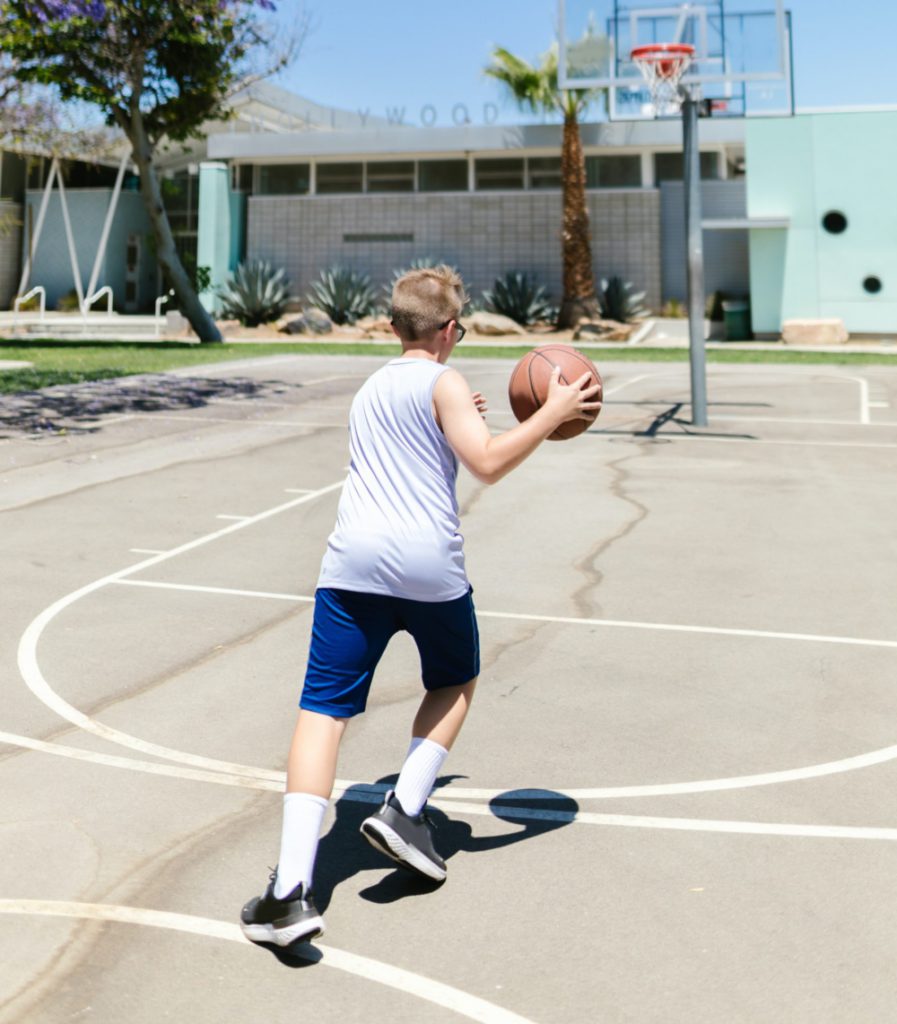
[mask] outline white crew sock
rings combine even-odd
[[[413,817],[420,813],[432,790],[439,772],[448,754],[448,750],[437,743],[425,738],[415,737],[412,741],[395,788],[395,795],[405,813]]]
[[[274,896],[281,900],[301,882],[307,889],[311,887],[313,869],[323,820],[329,801],[317,795],[290,792],[284,795],[281,845]]]

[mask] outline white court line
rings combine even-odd
[[[215,518],[219,520],[226,520],[240,522],[246,522],[250,517],[245,515],[217,514]]]
[[[619,440],[635,443],[665,443],[692,442],[759,445],[837,448],[870,450],[881,449],[893,450],[897,447],[896,443],[858,442],[845,442],[818,440],[778,440],[750,437],[715,437],[696,434],[659,432],[651,437],[637,434],[628,434],[617,437],[608,434],[604,428],[589,428],[584,434],[595,436],[606,435],[610,441]]]
[[[777,640],[824,643],[897,649],[897,641],[815,634],[651,622],[504,612],[500,612],[477,609],[477,617],[570,625],[680,632]],[[314,603],[314,596],[285,593],[275,593],[188,584],[176,584],[159,581],[118,579],[110,582],[125,585],[220,594],[227,596],[267,598],[297,602]]]
[[[132,548],[128,550],[131,552],[129,553],[151,555],[158,555],[166,553],[161,549],[154,549]]]
[[[0,731],[0,743],[51,755],[64,757],[74,760],[149,774],[256,790],[284,791],[285,773],[269,773],[280,778],[272,779],[232,775],[216,771],[207,771],[105,754]]]
[[[207,586],[128,579],[120,579],[111,582],[118,585],[153,588],[224,595],[289,601],[294,603],[299,602],[314,603],[314,597],[296,595],[285,593],[255,591]]]
[[[745,415],[723,414],[714,413],[713,421],[755,422],[800,425],[813,425],[847,427],[867,426],[871,424],[849,420],[814,419],[791,417],[776,417]],[[889,427],[897,426],[897,421],[882,421],[878,420],[870,425]]]
[[[897,758],[897,745],[830,762],[797,768],[742,776],[685,782],[565,789],[565,794],[576,799],[612,799],[689,794],[749,788],[807,780],[883,764]],[[654,630],[730,636],[770,640],[814,642],[892,648],[897,647],[897,641],[878,640],[810,634],[731,629],[670,624],[494,612],[477,610],[479,617],[526,621],[538,621],[565,625]],[[215,770],[271,780],[284,778],[282,774],[259,768],[218,761],[188,754],[177,756],[169,748],[159,748],[123,733],[116,733],[118,740],[111,737],[113,731],[103,726],[105,737],[121,744],[157,754],[163,749],[168,749],[167,758]],[[268,598],[285,601],[313,603],[313,596],[263,592],[119,578],[108,581],[113,584],[218,594],[223,596]],[[441,795],[449,799],[492,799],[501,794],[502,790],[458,787]],[[349,780],[337,780],[337,788],[344,789],[360,784]],[[533,799],[534,790],[521,790],[519,799]]]
[[[869,386],[868,379],[845,374],[839,371],[827,373],[821,373],[817,370],[806,370],[802,368],[797,368],[786,376],[792,376],[796,373],[804,376],[819,377],[837,383],[855,383],[859,385],[860,393],[860,407],[859,422],[863,425],[869,425],[871,421],[870,415]],[[631,379],[606,392],[604,398],[616,393],[626,387],[646,379],[652,379],[664,377],[671,378],[676,378],[682,375],[683,371],[665,371],[652,374],[645,374]],[[713,413],[710,418],[714,420],[727,418]],[[723,371],[721,376],[731,376],[731,372]],[[689,399],[685,404],[691,404]],[[850,421],[852,425],[856,421]]]
[[[351,974],[396,990],[449,1010],[481,1024],[534,1024],[527,1019],[488,1001],[441,982],[377,960],[317,943],[313,946],[298,946],[291,952],[297,957]],[[0,914],[47,916],[147,926],[252,946],[236,924],[208,918],[119,905],[23,899],[1,899]]]
[[[21,676],[33,694],[62,718],[84,730],[114,743],[177,762],[238,775],[251,775],[279,779],[279,774],[206,758],[197,757],[151,743],[111,728],[91,718],[67,702],[49,686],[40,669],[37,657],[37,645],[46,626],[63,610],[80,599],[110,584],[248,527],[342,488],[341,480],[325,487],[193,540],[162,554],[154,556],[125,569],[108,575],[65,596],[47,608],[29,624],[19,644],[18,663]]]
[[[194,423],[218,423],[244,426],[290,428],[308,428],[312,429],[329,428],[337,428],[345,429],[346,425],[344,420],[336,423],[332,422],[327,423],[314,421],[283,421],[253,418],[219,417],[200,415],[153,413],[142,413],[133,415],[133,419],[147,419]]]
[[[463,789],[438,789],[427,802],[449,815],[456,814],[505,820],[526,820],[595,826],[805,838],[897,841],[897,829],[885,828],[662,817],[653,815],[624,815],[516,806],[523,799],[546,800],[546,790],[514,791]],[[241,788],[282,793],[287,776],[281,772],[281,781],[245,778],[113,756],[0,732],[0,743],[99,765],[167,777]],[[332,799],[379,805],[389,785],[353,783],[338,780]],[[552,791],[552,798],[584,798],[580,790]],[[464,800],[488,798],[498,804],[468,803]]]
[[[294,494],[308,494],[313,493],[310,489],[296,488],[285,488],[284,491],[285,493]]]

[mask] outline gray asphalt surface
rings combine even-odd
[[[347,460],[345,422],[351,395],[379,358],[287,356],[66,391],[5,408],[0,434],[0,535],[3,545],[0,746],[0,1022],[407,1022],[877,1022],[895,1019],[897,706],[895,685],[897,372],[887,368],[710,366],[710,428],[689,426],[687,365],[607,363],[605,408],[595,428],[572,442],[549,444],[493,489],[462,475],[458,493],[483,642],[482,680],[470,719],[448,762],[432,811],[450,871],[446,885],[432,891],[389,867],[356,831],[401,763],[420,691],[412,642],[397,638],[380,667],[367,714],[348,729],[340,766],[341,793],[326,821],[316,884],[329,929],[316,948],[285,958],[242,941],[236,923],[240,905],[263,888],[278,852],[281,778],[306,656],[313,588]],[[491,427],[509,427],[508,360],[454,362],[489,399]]]

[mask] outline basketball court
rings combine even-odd
[[[493,489],[461,474],[462,523],[482,633],[483,667],[478,697],[433,802],[438,844],[448,863],[448,881],[432,892],[380,859],[356,831],[400,765],[419,689],[413,645],[398,637],[379,668],[368,712],[349,729],[318,861],[318,899],[329,928],[318,944],[282,957],[243,941],[236,920],[243,901],[260,891],[277,854],[284,761],[303,672],[315,579],[346,466],[346,418],[351,395],[379,359],[290,356],[190,371],[190,378],[231,384],[195,407],[91,412],[64,435],[6,433],[0,443],[7,584],[3,589],[2,860],[0,883],[0,1021],[396,1021],[847,1021],[888,1019],[897,993],[893,972],[897,707],[894,679],[893,468],[897,442],[897,372],[887,367],[708,366],[709,427],[691,427],[688,365],[605,363],[606,405],[595,427],[576,440],[548,445]],[[509,427],[506,359],[455,362],[489,399],[491,428]]]

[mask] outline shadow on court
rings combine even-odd
[[[579,809],[577,801],[556,791],[527,789],[524,804],[513,791],[499,794],[489,802],[489,809],[495,817],[517,826],[516,830],[500,835],[476,835],[472,826],[465,821],[452,819],[442,811],[430,806],[427,812],[435,829],[435,846],[447,863],[459,852],[475,854],[485,853],[542,836],[572,823]],[[314,893],[316,906],[325,913],[335,891],[340,885],[361,872],[389,870],[390,860],[369,845],[359,832],[361,824],[380,804],[380,796],[374,797],[367,786],[350,787],[335,805],[336,817],[330,830],[321,840],[316,859]],[[431,881],[393,864],[393,869],[359,893],[362,898],[372,903],[385,904],[430,894],[443,883]],[[312,966],[323,958],[310,942],[286,949],[264,944],[284,965],[296,968]],[[444,776],[437,781],[437,791],[461,776]],[[390,775],[377,780],[379,784],[394,785],[397,775]]]
[[[4,395],[0,404],[0,436],[10,436],[16,433],[93,433],[102,429],[102,416],[190,410],[203,407],[216,400],[246,400],[261,399],[301,388],[302,384],[289,384],[277,381],[259,381],[248,378],[216,378],[182,377],[160,374],[120,377],[120,370],[93,371],[116,379],[75,381],[51,387],[46,386],[49,381],[37,370],[22,371],[24,386],[35,388]]]

